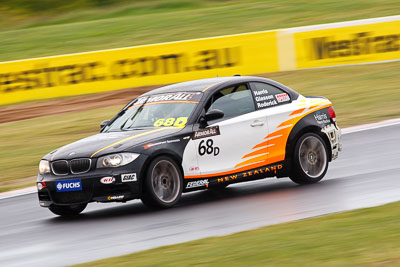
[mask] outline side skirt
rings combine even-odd
[[[284,161],[248,170],[230,174],[229,175],[208,177],[207,178],[189,179],[184,179],[184,192],[188,192],[193,191],[210,188],[211,187],[243,182],[250,181],[267,178],[276,177],[281,177],[287,173],[284,167]]]

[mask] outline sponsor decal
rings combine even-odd
[[[199,167],[197,166],[193,167],[189,167],[189,171],[194,172],[195,171],[199,171]]]
[[[326,113],[322,113],[321,115],[320,111],[316,111],[318,112],[315,112],[314,117],[317,123],[320,124],[326,124],[330,123],[330,121],[329,117]]]
[[[133,182],[137,181],[137,177],[136,173],[132,173],[130,174],[121,174],[121,182]]]
[[[124,195],[116,195],[114,196],[109,196],[108,195],[107,200],[111,201],[114,200],[120,200],[124,199]]]
[[[279,170],[283,168],[283,164],[275,164],[277,165],[272,165],[265,167],[259,168],[252,170],[246,171],[239,173],[216,178],[216,182],[218,183],[222,183],[226,182],[235,181],[239,179],[251,178],[254,176],[262,176],[266,177],[275,176]]]
[[[278,102],[279,103],[290,101],[289,95],[286,93],[280,93],[282,94],[277,94],[275,95],[276,99]]]
[[[56,184],[56,190],[57,192],[76,191],[81,191],[82,189],[81,179],[75,179],[74,180],[62,181],[57,181]]]
[[[186,189],[201,187],[207,186],[209,182],[208,179],[204,179],[202,180],[192,181],[187,183]]]
[[[153,143],[151,143],[144,145],[144,149],[148,149],[154,146],[165,144],[175,143],[180,142],[180,139],[172,139],[174,140],[169,140]]]
[[[115,182],[115,178],[113,177],[104,177],[100,179],[100,182],[103,184],[111,184]]]
[[[200,100],[201,96],[201,93],[197,92],[192,93],[190,92],[179,92],[175,93],[163,94],[159,95],[149,96],[138,98],[136,102],[135,101],[134,106],[146,104],[150,103],[163,102],[169,102],[180,101],[178,102],[184,101],[182,102],[188,101],[186,102],[192,101],[196,101]]]
[[[212,139],[207,139],[209,140],[203,140],[199,143],[198,152],[200,156],[204,156],[206,154],[216,156],[219,154],[220,150],[220,148],[219,147],[215,147],[213,146],[214,142]]]
[[[379,53],[383,53],[400,51],[400,47],[397,42],[400,38],[400,34],[374,35],[374,32],[357,32],[345,39],[336,39],[335,36],[327,36],[308,39],[311,50],[310,60],[318,60],[336,58],[354,56],[358,56]]]
[[[220,131],[218,126],[212,126],[214,127],[210,127],[203,129],[202,129],[195,131],[192,138],[193,140],[198,139],[209,137],[213,136],[220,135]]]

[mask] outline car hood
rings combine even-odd
[[[86,158],[90,157],[95,158],[107,154],[124,151],[127,149],[146,142],[176,133],[182,130],[182,128],[169,128],[165,127],[163,128],[148,128],[137,130],[117,132],[110,132],[100,133],[80,140],[57,149],[51,152],[44,157],[44,159],[54,161],[52,160],[81,158]]]

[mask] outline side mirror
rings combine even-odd
[[[100,129],[102,129],[108,125],[110,121],[111,120],[103,120],[105,121],[101,122],[100,127]]]
[[[220,118],[224,117],[224,112],[218,109],[211,109],[213,110],[209,110],[204,116],[204,120],[207,121],[215,120]]]

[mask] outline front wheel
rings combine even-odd
[[[326,145],[323,139],[318,135],[314,133],[306,133],[297,141],[294,152],[293,159],[294,167],[290,176],[290,179],[294,182],[300,184],[310,184],[315,183],[321,180],[325,175],[327,171],[328,167],[328,150]]]
[[[53,205],[49,207],[49,210],[53,213],[60,216],[67,217],[73,217],[78,215],[86,208],[87,204],[77,204],[75,205],[61,206],[57,205]]]
[[[179,200],[181,196],[183,188],[183,178],[180,169],[174,160],[166,156],[160,156],[151,162],[147,170],[144,183],[145,191],[141,201],[147,206],[153,208],[168,208],[174,206]]]

